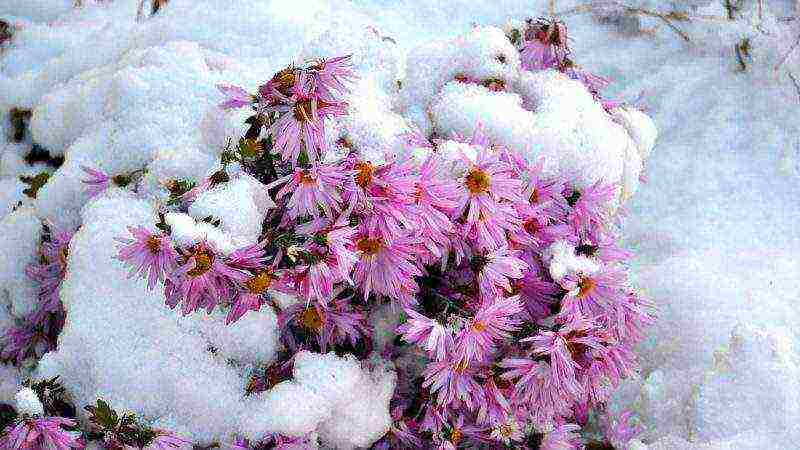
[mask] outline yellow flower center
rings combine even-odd
[[[577,296],[579,298],[584,298],[593,292],[596,287],[596,283],[593,279],[586,277],[588,278],[582,278],[579,284],[579,292]]]
[[[293,112],[295,119],[300,122],[311,122],[313,117],[313,108],[314,106],[312,100],[302,100],[304,101],[297,102],[294,107]]]
[[[382,240],[376,239],[371,239],[365,238],[357,241],[357,249],[362,252],[368,255],[374,255],[378,253],[383,246]]]
[[[300,184],[307,185],[305,186],[313,185],[317,182],[313,175],[311,175],[309,171],[305,170],[303,170],[299,175],[299,180]]]
[[[157,254],[159,250],[161,243],[161,239],[155,236],[151,236],[146,240],[145,245],[149,251],[153,254]]]
[[[485,172],[476,168],[469,172],[464,183],[471,193],[478,194],[488,192],[491,180],[490,176]]]
[[[269,271],[262,271],[257,274],[245,282],[245,286],[249,292],[255,295],[261,294],[267,290],[270,286],[274,278]]]
[[[316,307],[308,307],[300,316],[300,322],[302,326],[309,330],[316,332],[320,331],[324,323],[323,319]]]
[[[210,270],[212,266],[214,256],[205,251],[201,251],[194,255],[195,263],[195,267],[187,272],[188,275],[194,277],[198,277],[204,274]]]
[[[371,163],[367,161],[362,162],[357,162],[354,167],[357,172],[355,179],[356,182],[360,187],[365,188],[371,183],[375,167]]]

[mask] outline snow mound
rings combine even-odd
[[[578,187],[584,187],[598,181],[618,184],[619,200],[624,201],[635,193],[644,162],[655,144],[656,132],[652,120],[643,113],[618,111],[620,126],[581,83],[553,70],[531,72],[520,69],[518,53],[500,29],[492,27],[476,27],[469,34],[450,40],[436,41],[413,50],[408,58],[406,77],[400,94],[402,111],[423,133],[446,137],[454,135],[471,136],[477,123],[495,144],[524,151],[531,162],[545,157],[544,173],[565,175],[573,179]]]
[[[262,436],[267,432],[278,432],[289,435],[300,435],[317,430],[322,441],[332,447],[345,449],[367,446],[379,438],[389,429],[391,422],[388,406],[394,389],[395,372],[380,367],[370,370],[361,367],[361,363],[351,355],[341,358],[332,353],[322,355],[303,351],[294,356],[294,379],[280,383],[270,390],[260,395],[264,400],[265,405],[255,407],[255,411],[245,426],[250,434]],[[269,411],[285,411],[292,410],[292,414],[270,414]]]

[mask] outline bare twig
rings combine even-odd
[[[786,71],[793,84],[796,90],[798,97],[799,102],[800,100],[800,82],[798,82],[797,78],[790,71]]]
[[[614,6],[620,8],[629,14],[635,14],[648,16],[657,18],[664,22],[683,39],[688,42],[692,42],[690,36],[674,24],[673,21],[688,21],[696,17],[685,14],[676,12],[662,13],[632,6],[612,0],[603,2],[592,2],[574,7],[558,13],[553,16],[563,16],[595,11],[598,7],[609,6]],[[698,18],[717,21],[722,19],[714,16],[708,16],[702,17],[698,16]]]
[[[799,34],[797,38],[791,47],[787,52],[779,61],[775,66],[775,70],[778,70],[785,62],[793,52],[797,49],[798,45],[800,45],[800,36]]]

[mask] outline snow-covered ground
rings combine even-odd
[[[148,164],[153,193],[159,190],[157,179],[204,176],[213,171],[223,130],[209,129],[209,109],[220,100],[215,83],[231,83],[253,88],[293,58],[354,52],[358,68],[371,76],[360,87],[373,93],[354,105],[363,111],[349,126],[366,139],[390,141],[407,123],[387,110],[404,102],[387,94],[406,71],[406,56],[418,45],[467,33],[473,24],[502,26],[509,20],[546,14],[548,1],[306,0],[171,0],[157,16],[135,23],[138,0],[84,0],[82,8],[73,8],[71,0],[5,0],[0,3],[0,16],[16,26],[13,42],[0,49],[0,123],[6,128],[11,107],[33,109],[30,125],[33,140],[67,159],[31,204],[9,212],[24,196],[18,175],[40,172],[22,163],[31,143],[0,143],[0,299],[19,315],[33,295],[21,272],[40,235],[31,228],[34,215],[66,228],[84,223],[70,247],[70,273],[61,296],[72,317],[93,317],[91,322],[66,324],[63,348],[42,360],[43,375],[62,374],[81,401],[101,395],[114,406],[164,415],[151,418],[164,429],[198,430],[193,438],[213,441],[231,429],[258,430],[266,420],[281,429],[306,431],[323,422],[319,432],[343,446],[370,442],[370,424],[360,424],[352,408],[370,408],[370,397],[385,403],[391,376],[380,368],[364,373],[349,362],[304,358],[286,395],[235,402],[248,362],[273,355],[276,338],[259,325],[276,322],[274,315],[255,316],[227,330],[218,319],[174,321],[171,309],[136,307],[140,303],[160,303],[126,280],[120,267],[94,265],[113,250],[104,246],[128,226],[153,221],[152,207],[117,190],[87,205],[80,166],[101,164],[109,172],[131,171]],[[800,14],[800,4],[787,0],[764,0],[763,23],[755,24],[759,2],[744,0],[741,20],[729,21],[723,3],[710,0],[652,1],[627,2],[662,12],[679,11],[720,18],[675,23],[691,37],[689,44],[656,18],[604,22],[587,13],[564,14],[573,39],[571,45],[581,66],[614,79],[608,97],[632,100],[644,93],[641,104],[655,121],[659,138],[643,169],[646,180],[626,204],[625,236],[636,254],[635,281],[660,307],[659,321],[641,352],[642,377],[625,382],[613,406],[633,409],[645,426],[641,449],[795,449],[800,437],[800,264],[800,96],[786,72],[800,79],[800,48],[773,70],[800,34],[800,20],[778,20]],[[311,398],[323,407],[309,407],[301,418],[275,417],[275,411],[291,407],[288,399]],[[242,361],[237,368],[191,355],[205,342],[219,343],[219,357]],[[0,365],[0,402],[12,399],[17,383],[15,371]],[[747,71],[740,71],[733,46],[750,35],[751,51]],[[225,224],[246,242],[249,221],[261,219],[245,214],[241,223]],[[140,334],[134,323],[151,323],[160,333]],[[566,11],[583,2],[554,1],[556,11]],[[5,308],[0,308],[0,331],[9,320]],[[248,348],[255,332],[266,345]],[[181,386],[180,379],[195,377],[200,385]],[[245,410],[256,412],[244,423],[235,423]],[[386,122],[369,122],[373,111]],[[93,380],[77,380],[91,372]]]

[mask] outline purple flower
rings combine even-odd
[[[167,277],[165,293],[167,306],[174,308],[182,302],[182,312],[185,316],[200,308],[205,308],[210,314],[220,301],[230,301],[232,285],[234,281],[244,282],[247,276],[244,272],[228,266],[209,244],[204,242],[197,244],[188,250],[182,252],[180,265]]]
[[[415,255],[418,251],[419,239],[411,236],[405,236],[390,240],[370,235],[362,232],[356,239],[356,250],[359,259],[355,266],[354,280],[362,291],[366,300],[372,292],[387,296],[392,300],[406,303],[411,301],[418,288],[414,277],[421,276],[422,272],[415,263]]]
[[[429,318],[411,309],[404,310],[409,317],[406,323],[398,327],[397,333],[401,335],[406,342],[419,345],[427,351],[430,357],[440,361],[446,357],[448,352],[453,346],[453,337],[450,331],[437,321]]]
[[[438,406],[446,408],[452,404],[459,405],[463,404],[472,409],[480,403],[482,393],[480,385],[475,376],[476,370],[463,360],[455,360],[451,357],[440,361],[433,361],[428,364],[424,372],[424,378],[423,387],[429,388],[431,395],[436,394],[436,402]]]
[[[505,292],[512,292],[512,286],[509,280],[522,278],[525,272],[528,268],[528,264],[519,257],[522,252],[511,250],[505,247],[502,247],[492,251],[484,256],[479,256],[473,257],[473,264],[477,273],[477,277],[481,295],[485,298],[492,298]]]
[[[562,424],[557,426],[550,432],[545,435],[540,446],[540,450],[578,450],[582,448],[582,441],[578,433],[580,430],[580,426],[573,424]]]
[[[332,218],[334,212],[340,212],[341,197],[337,191],[343,184],[347,174],[338,167],[330,165],[315,165],[309,168],[296,167],[294,173],[286,177],[288,181],[277,194],[277,199],[281,199],[291,194],[286,206],[288,215],[293,219],[305,216],[319,217],[321,208],[327,217]]]
[[[192,445],[190,441],[184,439],[169,433],[159,430],[157,436],[142,450],[165,450],[182,449],[187,450],[192,448]]]
[[[612,201],[616,192],[616,187],[612,184],[604,184],[599,181],[594,184],[582,190],[573,190],[567,198],[572,208],[569,214],[569,222],[574,229],[578,232],[588,230],[603,230],[608,220],[608,203]]]
[[[479,153],[474,163],[463,153],[460,158],[468,167],[461,181],[462,186],[460,192],[459,205],[456,215],[466,214],[465,221],[467,237],[475,241],[479,249],[496,249],[506,242],[505,232],[518,229],[522,224],[510,202],[519,202],[524,201],[520,195],[524,187],[521,181],[514,177],[511,165],[500,160],[499,156],[487,150]],[[478,129],[470,142],[483,142],[486,138]]]
[[[265,301],[264,296],[266,292],[276,278],[272,272],[268,270],[264,270],[252,275],[241,283],[241,288],[232,301],[230,310],[226,319],[226,324],[230,324],[240,319],[243,315],[249,311],[258,311],[263,305]]]
[[[437,259],[443,258],[449,251],[451,237],[455,229],[450,217],[458,206],[457,200],[459,192],[457,184],[446,175],[441,159],[438,155],[432,154],[421,164],[417,190],[416,200],[418,211],[418,229],[425,247],[431,255]]]
[[[321,98],[331,102],[337,101],[336,93],[341,94],[349,92],[347,85],[355,79],[356,75],[354,71],[350,60],[352,55],[347,55],[319,61],[319,63],[311,67],[311,77],[314,88]]]
[[[600,425],[606,440],[616,448],[627,448],[630,441],[643,431],[641,427],[631,422],[633,415],[632,411],[624,411],[615,418],[608,412],[601,416]]]
[[[234,85],[225,85],[219,84],[215,87],[225,96],[225,100],[218,106],[223,109],[237,109],[249,105],[253,103],[254,97],[242,88]]]
[[[493,301],[484,303],[473,317],[456,337],[455,355],[460,361],[469,362],[483,360],[495,347],[496,341],[510,337],[512,333],[522,321],[516,316],[524,309],[517,296],[506,298],[499,298]]]
[[[324,122],[326,117],[336,117],[344,115],[346,110],[346,104],[339,102],[328,102],[320,98],[308,89],[307,84],[301,74],[300,80],[295,84],[289,105],[281,105],[279,111],[283,114],[268,130],[273,140],[274,150],[279,153],[284,161],[296,163],[300,155],[304,150],[310,162],[316,162],[327,148],[327,143],[325,139]]]
[[[12,326],[7,329],[4,336],[0,340],[0,360],[11,361],[18,365],[22,363],[26,358],[31,357],[39,358],[50,349],[52,345],[48,341],[47,337],[42,333],[37,324],[26,320],[22,326]]]
[[[81,449],[85,446],[78,438],[76,433],[67,431],[62,427],[76,427],[76,422],[71,419],[59,417],[45,417],[47,418],[25,419],[19,421],[5,430],[5,435],[0,438],[0,448],[10,450],[58,450]]]
[[[499,363],[500,367],[509,370],[500,377],[506,380],[513,380],[515,384],[513,403],[526,407],[534,423],[541,425],[547,425],[560,418],[568,416],[571,412],[572,399],[555,386],[554,372],[547,362],[534,360],[526,358],[506,358]]]
[[[354,309],[347,299],[337,299],[332,301],[327,306],[312,303],[307,306],[302,302],[291,305],[283,311],[279,318],[280,327],[287,331],[286,327],[291,324],[304,334],[313,336],[322,352],[326,352],[329,345],[338,345],[348,342],[354,347],[360,338],[368,333],[369,329],[365,323],[365,318],[362,313]],[[292,338],[291,333],[283,335],[288,338]],[[298,348],[297,343],[289,346]]]
[[[133,235],[133,239],[127,238],[121,238],[116,240],[124,245],[119,248],[117,258],[130,267],[129,277],[137,276],[148,278],[148,288],[152,290],[158,281],[163,281],[166,274],[172,271],[177,263],[177,254],[169,236],[160,233],[156,234],[139,225],[138,227],[128,227],[129,232]]]
[[[97,196],[108,188],[111,182],[111,177],[101,171],[85,166],[81,166],[81,169],[90,177],[80,181],[87,185],[87,190],[89,194],[90,198]]]

